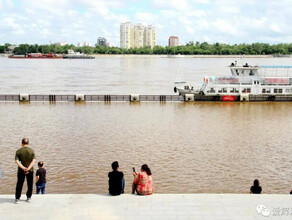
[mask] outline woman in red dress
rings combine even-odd
[[[136,193],[134,192],[136,191],[138,195],[149,195],[153,194],[154,191],[152,174],[150,169],[147,164],[143,164],[141,168],[141,173],[133,172],[134,180],[132,186],[132,194]]]

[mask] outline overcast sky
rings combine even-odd
[[[196,41],[212,43],[218,42],[231,44],[260,42],[273,44],[282,42],[287,43],[292,43],[292,0],[118,0],[4,0],[0,0],[0,44],[9,43],[49,44],[49,43],[65,41],[74,44],[85,41],[95,44],[98,37],[105,37],[116,46],[120,46],[119,38],[120,32],[120,23],[128,21],[135,23],[151,24],[156,27],[158,45],[166,46],[170,35],[178,36],[181,45],[191,41]]]

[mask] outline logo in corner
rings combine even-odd
[[[261,204],[257,206],[256,209],[257,213],[263,215],[265,217],[271,216],[270,215],[270,210],[265,207],[265,206]]]

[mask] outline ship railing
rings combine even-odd
[[[292,65],[260,65],[260,75],[267,77],[292,77],[292,73],[291,68],[292,70]]]

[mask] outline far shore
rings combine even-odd
[[[287,58],[291,58],[292,56],[292,55],[179,55],[155,54],[92,54],[93,56],[98,57],[120,57],[139,58],[276,58],[283,58],[283,57]],[[0,57],[7,57],[11,54],[8,54],[0,53]]]
[[[163,58],[272,58],[276,56],[271,55],[166,55],[162,54],[158,55],[154,54],[93,54],[93,56],[98,57],[133,57],[150,58],[154,57]]]

